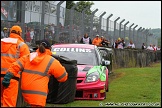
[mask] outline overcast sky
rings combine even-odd
[[[136,25],[138,25],[137,28],[141,27],[146,28],[150,28],[152,29],[157,28],[161,28],[161,1],[91,1],[95,4],[90,8],[93,10],[94,10],[98,8],[98,10],[95,15],[98,16],[103,12],[105,11],[107,13],[102,17],[106,19],[110,14],[113,14],[113,16],[109,19],[113,21],[118,17],[120,17],[120,19],[116,22],[118,23],[124,19],[126,20],[122,23],[124,25],[128,20],[129,22],[127,26],[130,26],[133,22],[134,24],[133,28]]]

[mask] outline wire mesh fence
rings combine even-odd
[[[96,10],[91,12],[93,13],[91,14],[86,14],[84,10],[81,12],[76,11],[73,7],[70,9],[66,9],[66,5],[61,5],[63,4],[67,4],[63,1],[29,1],[1,1],[1,30],[2,32],[4,27],[8,28],[7,32],[9,36],[9,32],[10,28],[14,25],[20,25],[23,31],[23,36],[22,36],[25,41],[26,42],[30,43],[34,43],[42,39],[46,39],[50,41],[52,43],[78,43],[85,33],[89,33],[87,34],[93,39],[97,33],[101,36],[103,36],[113,44],[117,38],[123,38],[125,41],[127,45],[131,39],[136,46],[136,48],[141,48],[142,43],[145,43],[146,45],[153,44],[157,45],[157,40],[153,35],[149,33],[144,30],[143,31],[136,29],[132,29],[134,28],[126,25],[128,24],[122,24],[118,23],[115,21],[110,20],[110,16],[106,19],[101,16],[96,16],[95,13]],[[32,31],[33,33],[34,31],[34,36],[32,39],[30,35]]]

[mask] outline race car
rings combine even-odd
[[[97,46],[93,45],[85,44],[56,44],[51,46],[51,50],[53,54],[64,56],[70,58],[68,59],[77,60],[77,65],[78,69],[77,80],[76,89],[75,100],[102,100],[106,98],[106,91],[107,93],[109,89],[108,78],[108,70],[107,66],[110,65],[110,61],[108,60],[104,60]]]

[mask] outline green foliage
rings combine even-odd
[[[71,9],[75,4],[74,1],[66,1],[66,7],[67,9]]]
[[[87,7],[90,7],[84,12],[88,15],[90,15],[92,11],[90,9],[93,4],[94,6],[94,3],[89,1],[81,1],[77,2],[78,4],[78,5],[75,9],[76,11],[81,12]]]
[[[90,9],[93,4],[94,6],[94,3],[89,1],[81,1],[77,2],[78,5],[75,9],[76,11],[81,12],[87,7],[90,7],[84,12],[89,15],[90,15],[92,11]],[[74,1],[66,1],[66,7],[67,9],[71,9],[75,4]]]
[[[161,46],[161,29],[160,28],[157,28],[149,30],[150,32],[154,34],[154,36],[155,36],[159,37],[157,38],[158,42],[158,46]]]
[[[77,6],[78,7],[74,8],[74,14],[73,12],[74,17],[73,24],[78,26],[82,26],[80,25],[81,23],[82,13],[85,8],[87,8],[85,12],[84,23],[86,29],[90,28],[89,27],[90,19],[91,12],[92,12],[90,8],[91,8],[91,6],[95,3],[88,1],[80,1],[76,3],[73,2],[75,1],[67,1],[66,4],[67,5],[66,8],[67,8],[65,16],[66,19],[65,24],[66,26],[71,24],[70,23],[71,18],[70,20],[71,13],[70,9],[75,5],[77,4]]]

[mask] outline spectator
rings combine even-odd
[[[5,26],[1,32],[1,40],[3,38],[7,38],[8,36],[7,30],[8,30]]]
[[[121,39],[119,37],[118,40],[117,45],[118,43],[117,48],[119,49],[123,49],[123,43]]]
[[[128,48],[135,48],[135,46],[133,42],[132,41],[131,39],[130,42],[127,47]]]
[[[143,50],[146,49],[145,42],[144,44],[143,42],[142,47]]]
[[[31,39],[30,44],[34,43],[34,37],[35,39],[34,30],[32,27],[30,30],[30,37]]]
[[[124,40],[124,38],[121,39],[123,44],[123,48],[124,48],[126,44]]]
[[[26,34],[26,41],[28,45],[29,43],[29,46],[31,41],[30,32],[30,28],[28,27]]]
[[[101,41],[100,45],[104,47],[108,47],[108,45],[110,42],[109,41],[104,38],[106,37],[100,36],[102,37],[102,41]]]
[[[155,45],[152,46],[155,52],[157,49],[156,45]]]
[[[112,48],[118,48],[118,39],[116,39],[112,46]]]
[[[159,47],[158,45],[157,50],[161,50],[160,45]]]
[[[51,34],[52,38],[54,38],[55,30],[54,26],[56,25],[52,24],[50,26]]]
[[[50,43],[51,45],[52,43],[52,32],[53,31],[49,32],[48,36],[48,40]]]
[[[45,107],[46,103],[46,100],[48,92],[48,88],[49,76],[52,75],[60,82],[64,82],[67,80],[68,76],[68,74],[65,69],[60,63],[60,62],[52,57],[52,52],[50,51],[51,47],[50,43],[48,41],[44,40],[43,39],[39,45],[39,47],[36,52],[34,52],[22,57],[12,64],[7,71],[6,76],[5,74],[4,79],[2,82],[3,86],[8,87],[10,84],[11,77],[12,78],[17,75],[18,72],[22,72],[21,84],[22,94],[26,102],[32,107]]]
[[[94,39],[93,38],[92,44],[98,46],[100,46],[101,41],[101,37],[100,39],[98,33]]]
[[[86,32],[82,38],[81,37],[80,43],[87,44],[92,44],[92,40],[91,39]]]
[[[150,50],[154,51],[152,50],[154,50],[152,44],[151,44],[145,49]]]

